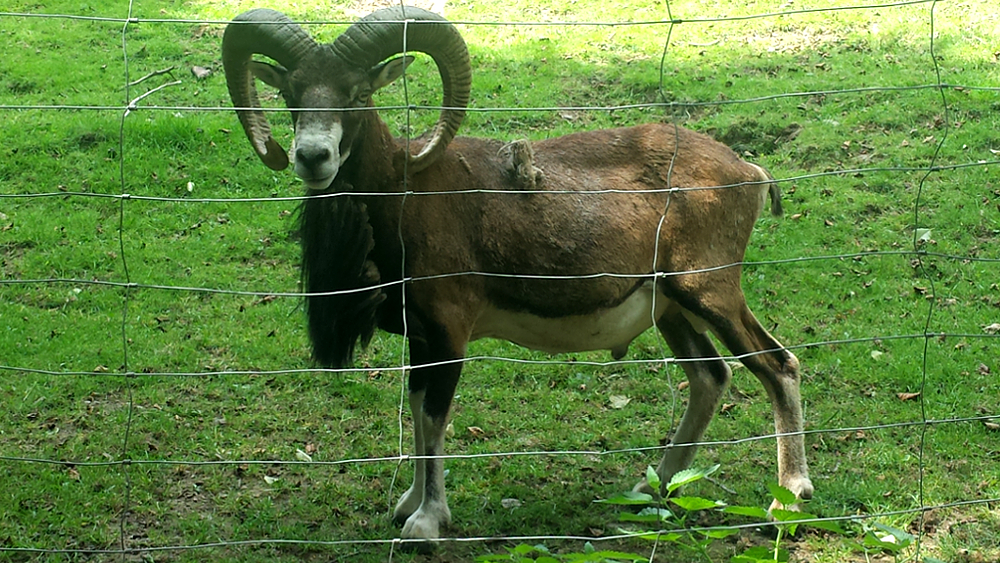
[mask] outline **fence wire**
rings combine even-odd
[[[1000,159],[942,165],[937,162],[953,127],[948,93],[966,91],[999,92],[1000,88],[977,84],[954,84],[944,81],[936,48],[935,11],[941,0],[914,0],[865,5],[796,9],[739,16],[676,18],[668,1],[663,3],[664,19],[625,21],[454,21],[458,25],[475,26],[668,28],[660,68],[660,94],[664,101],[604,106],[470,107],[467,112],[478,113],[653,110],[675,119],[696,108],[717,108],[740,104],[760,104],[776,100],[872,93],[939,92],[944,131],[927,165],[844,168],[775,179],[779,184],[792,185],[802,180],[880,173],[920,173],[913,210],[913,238],[910,250],[847,252],[725,264],[712,269],[793,265],[808,261],[908,258],[929,286],[928,294],[936,297],[935,279],[926,262],[931,259],[992,265],[1000,262],[1000,258],[930,252],[917,235],[925,223],[923,207],[926,182],[934,175],[1000,165]],[[44,191],[33,193],[0,193],[0,201],[58,198],[102,199],[117,202],[118,250],[124,280],[120,282],[75,278],[0,279],[0,288],[63,285],[106,287],[121,292],[120,369],[93,372],[42,369],[31,365],[4,365],[0,361],[0,375],[30,374],[57,377],[123,379],[127,396],[126,415],[119,456],[105,461],[54,459],[0,454],[2,464],[29,464],[118,469],[124,479],[117,549],[70,549],[45,547],[12,547],[0,542],[0,553],[27,555],[119,556],[125,562],[128,556],[227,548],[272,546],[388,548],[390,561],[396,548],[410,542],[399,538],[322,540],[270,538],[152,546],[130,545],[129,515],[132,505],[132,468],[142,466],[244,466],[248,465],[337,467],[384,463],[401,464],[422,457],[406,453],[404,442],[405,373],[411,368],[406,347],[406,323],[398,365],[380,366],[376,369],[400,375],[398,455],[317,461],[269,459],[132,459],[134,384],[140,378],[267,375],[276,376],[303,373],[369,373],[373,367],[334,369],[299,367],[275,370],[236,370],[135,373],[130,356],[130,308],[138,291],[147,290],[199,294],[298,299],[310,294],[266,288],[250,291],[211,287],[152,284],[134,280],[129,270],[128,219],[133,205],[163,203],[185,205],[301,202],[306,196],[209,198],[144,196],[129,193],[127,121],[138,112],[232,112],[232,107],[160,105],[146,101],[181,81],[166,82],[133,97],[132,90],[142,82],[173,70],[155,71],[133,81],[130,76],[130,32],[138,26],[209,24],[226,25],[229,20],[134,17],[131,0],[124,17],[112,17],[24,12],[0,12],[0,18],[58,19],[68,23],[97,22],[120,25],[125,97],[124,104],[84,105],[0,104],[0,112],[110,111],[120,113],[117,157],[120,192]],[[863,10],[912,8],[925,6],[930,54],[928,65],[937,80],[928,84],[874,86],[782,93],[739,99],[667,101],[663,81],[676,28],[746,20],[788,18],[808,14]],[[819,340],[786,347],[790,350],[912,339],[923,342],[918,393],[919,419],[875,425],[829,427],[806,430],[805,435],[843,434],[909,428],[919,429],[916,508],[823,518],[816,521],[861,521],[894,516],[917,515],[920,520],[916,558],[920,559],[924,515],[930,511],[1000,503],[1000,498],[980,498],[930,505],[925,502],[926,432],[934,426],[990,422],[1000,419],[998,414],[936,418],[928,416],[926,395],[929,349],[932,340],[949,338],[994,340],[1000,335],[932,331],[938,300],[928,299],[921,332]],[[631,448],[504,451],[436,456],[442,459],[537,457],[612,456],[663,451],[663,445]],[[465,357],[463,363],[506,362],[515,364],[597,366],[651,365],[668,368],[691,360],[668,358],[665,351],[661,360],[640,359],[605,362],[571,359],[535,359],[486,355]],[[553,541],[612,543],[631,536],[530,535],[524,536],[441,538],[441,543],[535,543]],[[603,272],[587,276],[529,276],[467,271],[401,279],[380,285],[384,288],[453,276],[486,276],[537,279],[578,279],[592,277],[655,278],[710,270],[661,274],[632,274]],[[405,104],[381,106],[380,111],[405,110],[406,131],[410,131],[410,117],[414,112],[442,108],[411,103],[405,71],[403,85]],[[771,433],[733,439],[698,442],[699,446],[730,446],[760,441],[772,441],[782,435]],[[483,192],[473,189],[456,192],[414,192],[407,189],[399,194],[368,194],[402,198],[401,212],[408,198]],[[564,192],[519,190],[510,193],[568,193],[595,197],[624,191],[610,189],[587,192]],[[731,185],[648,191],[668,195],[664,221],[672,194],[682,190],[727,189]],[[300,22],[310,26],[350,24],[353,20],[313,20]],[[771,522],[725,526],[736,529],[767,527]],[[663,534],[702,530],[696,527],[682,530],[662,530]],[[721,356],[727,362],[739,361],[742,356]],[[286,112],[284,108],[264,108],[264,112]]]

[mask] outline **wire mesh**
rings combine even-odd
[[[668,28],[660,71],[660,93],[665,101],[611,105],[557,105],[546,107],[470,107],[470,113],[488,115],[520,112],[607,112],[651,109],[672,119],[699,108],[721,108],[736,104],[764,104],[778,100],[841,96],[845,94],[939,92],[943,125],[941,139],[934,139],[934,153],[926,164],[873,167],[850,167],[776,179],[786,188],[809,179],[890,173],[919,175],[912,217],[913,236],[911,249],[811,253],[813,249],[801,249],[802,255],[718,266],[722,268],[782,267],[809,261],[835,262],[860,259],[912,259],[930,297],[938,294],[928,260],[937,259],[990,266],[1000,262],[999,258],[930,251],[919,233],[928,222],[924,205],[925,185],[935,174],[957,174],[967,169],[983,169],[1000,164],[996,158],[940,165],[938,155],[947,147],[953,122],[949,92],[961,91],[1000,92],[1000,88],[978,84],[950,84],[942,77],[939,57],[935,51],[935,11],[939,0],[918,0],[905,2],[789,10],[732,17],[720,16],[676,18],[667,2],[663,19],[609,22],[591,21],[457,21],[468,27],[520,26],[529,27],[643,27]],[[225,24],[226,20],[151,18],[135,18],[131,2],[121,18],[23,12],[1,12],[0,18],[46,18],[66,23],[94,22],[120,25],[124,103],[84,104],[0,104],[0,112],[117,112],[120,116],[117,155],[119,193],[44,189],[31,193],[0,193],[0,202],[55,198],[106,201],[117,205],[118,257],[123,275],[120,281],[67,277],[0,279],[0,289],[28,292],[32,287],[93,286],[120,292],[120,368],[96,371],[40,368],[32,365],[0,365],[0,373],[82,378],[121,378],[127,395],[119,454],[105,461],[37,458],[29,455],[0,455],[2,464],[34,464],[117,469],[123,478],[116,549],[68,548],[11,546],[0,542],[0,554],[125,556],[268,545],[388,547],[390,559],[396,546],[407,540],[351,538],[329,541],[312,538],[233,540],[184,544],[135,545],[131,538],[132,472],[139,466],[305,466],[334,467],[389,463],[396,466],[420,457],[406,453],[404,438],[405,386],[400,389],[397,455],[357,457],[325,461],[269,459],[134,459],[134,385],[139,378],[278,376],[303,373],[370,373],[372,369],[398,374],[401,383],[409,365],[405,340],[398,353],[398,364],[335,370],[309,368],[304,359],[285,369],[229,369],[135,372],[131,336],[134,330],[130,309],[139,292],[159,291],[183,294],[240,296],[264,299],[304,297],[302,291],[282,291],[269,287],[247,290],[146,282],[130,273],[130,217],[141,212],[134,205],[156,203],[190,206],[214,204],[240,205],[294,203],[305,197],[167,197],[130,194],[128,122],[139,114],[189,114],[233,111],[227,106],[158,105],[149,101],[181,81],[167,81],[136,96],[132,92],[137,85],[170,72],[152,72],[135,81],[130,78],[130,38],[135,27],[186,24]],[[802,92],[783,92],[739,99],[668,101],[663,84],[664,64],[669,62],[676,29],[749,19],[782,19],[804,14],[924,7],[931,53],[927,64],[936,79],[928,84],[867,86]],[[916,506],[907,510],[839,516],[823,520],[860,520],[906,514],[923,514],[933,510],[1000,502],[996,495],[928,506],[925,499],[926,432],[934,426],[995,421],[1000,415],[933,417],[926,410],[929,345],[936,339],[980,340],[990,346],[999,335],[935,330],[934,320],[939,307],[936,299],[928,299],[921,330],[917,332],[819,340],[787,347],[793,350],[899,340],[923,341],[919,383],[915,390],[921,416],[913,420],[875,425],[837,425],[805,431],[806,435],[836,435],[914,427],[921,431],[917,455]],[[446,459],[613,456],[661,451],[660,445],[615,449],[526,450],[446,455]],[[676,365],[684,361],[661,354],[664,358],[605,362],[585,360],[474,355],[464,360],[469,365],[485,362],[563,366]],[[484,544],[501,540],[512,543],[564,541],[615,542],[625,536],[541,535],[524,536],[444,538],[443,542]],[[411,131],[410,116],[415,112],[441,108],[411,103],[404,73],[404,104],[383,106],[382,112],[403,111],[406,131]],[[385,287],[450,276],[513,276],[488,272],[449,272],[433,276],[409,277],[386,283]],[[703,447],[726,446],[776,439],[774,433],[699,443]],[[406,192],[401,193],[404,207],[408,198],[442,196],[443,192]],[[307,25],[348,24],[348,20],[318,19],[302,22]],[[593,276],[641,277],[634,274],[602,272]],[[589,192],[586,197],[605,195],[616,190]],[[738,361],[740,356],[726,356],[726,361]],[[264,111],[285,112],[276,107]]]

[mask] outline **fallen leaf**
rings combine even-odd
[[[212,74],[211,69],[199,66],[194,66],[191,68],[191,72],[198,80],[206,78]]]
[[[475,438],[484,439],[486,438],[486,434],[484,430],[477,426],[471,426],[466,428]]]
[[[621,395],[611,395],[609,398],[609,403],[612,409],[621,409],[630,403],[631,399],[628,397]]]
[[[685,381],[681,381],[677,386],[677,391],[682,391],[688,388],[690,384],[687,380],[683,380]]]
[[[728,412],[733,409],[736,405],[735,403],[726,403],[722,405],[720,412],[724,414]]]
[[[505,498],[501,500],[501,506],[505,509],[511,510],[517,508],[523,505],[518,499],[512,498]]]
[[[273,477],[269,475],[264,475],[264,479],[266,483],[270,485],[273,484],[279,480],[280,478],[276,477]]]
[[[897,393],[897,397],[902,401],[907,401],[916,399],[920,397],[922,393],[918,392],[913,393],[907,392],[900,392],[902,393]]]
[[[984,426],[989,430],[994,431],[1000,431],[1000,424],[999,424],[995,422],[990,422],[986,421],[988,422],[984,422]]]
[[[876,359],[880,358],[883,354],[884,353],[878,350],[871,350],[870,354],[872,358],[878,360]]]
[[[295,456],[299,461],[308,462],[313,462],[312,458],[309,454],[304,451],[300,449],[296,449]]]
[[[980,363],[977,369],[977,372],[981,375],[989,375],[991,372],[990,368],[986,365],[982,363]]]
[[[990,334],[997,334],[1000,330],[1000,323],[993,323],[982,328],[984,331]]]

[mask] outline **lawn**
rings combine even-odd
[[[303,189],[294,174],[262,167],[240,129],[221,74],[220,43],[225,21],[256,5],[244,0],[94,2],[10,0],[0,16],[0,123],[4,123],[0,179],[0,470],[0,561],[469,561],[521,545],[543,544],[560,558],[595,545],[663,562],[704,560],[674,545],[620,537],[622,508],[593,502],[629,489],[653,464],[688,400],[682,374],[653,330],[642,336],[621,363],[602,353],[549,356],[490,339],[473,343],[455,402],[447,479],[454,526],[432,556],[401,551],[389,511],[411,479],[409,415],[402,414],[406,352],[402,338],[379,332],[351,371],[313,370],[299,285],[296,212]],[[1000,146],[1000,12],[977,2],[706,1],[490,1],[445,3],[469,45],[474,70],[471,108],[461,134],[512,140],[654,121],[672,121],[715,136],[780,179],[785,216],[761,218],[748,248],[742,286],[757,317],[802,363],[808,453],[816,493],[808,511],[844,522],[845,536],[807,528],[783,542],[793,561],[890,561],[891,553],[855,544],[876,523],[919,536],[920,556],[967,563],[1000,560]],[[767,507],[776,473],[772,417],[766,394],[747,370],[739,369],[695,463],[722,468],[686,492],[736,505]],[[405,107],[438,104],[438,78],[430,61],[419,59],[401,82],[376,95],[384,118],[399,134],[420,133],[437,115]],[[304,2],[272,4],[329,41],[374,4]],[[747,527],[710,547],[716,562],[769,541],[771,527]],[[753,520],[705,510],[688,522],[701,526],[740,526]],[[269,114],[281,144],[291,142],[290,117],[283,112]],[[277,93],[264,89],[266,107],[282,108]]]

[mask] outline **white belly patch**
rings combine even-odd
[[[479,319],[473,331],[472,340],[489,337],[507,340],[531,349],[552,353],[610,350],[616,358],[622,357],[631,341],[653,325],[655,319],[660,317],[671,301],[661,293],[654,294],[653,283],[646,283],[620,305],[585,315],[576,315],[554,318],[545,318],[528,313],[489,308]]]

